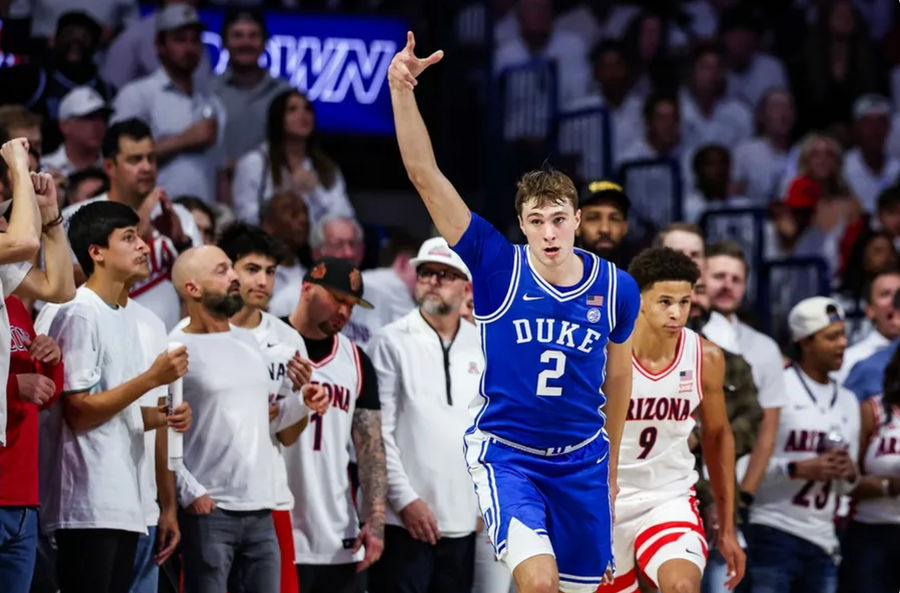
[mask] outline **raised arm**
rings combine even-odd
[[[8,168],[8,178],[12,188],[12,204],[7,231],[0,234],[0,263],[11,263],[29,260],[40,250],[41,221],[28,169],[28,141],[23,138],[15,138],[5,143],[0,149],[0,154]]]
[[[39,208],[44,246],[44,270],[36,266],[31,269],[15,291],[18,296],[40,299],[50,302],[65,302],[75,297],[75,287],[72,256],[58,206],[56,185],[51,175],[47,173],[31,173],[31,181]]]
[[[388,74],[397,138],[404,166],[411,181],[420,195],[439,233],[453,246],[459,241],[469,224],[470,214],[467,206],[453,186],[438,168],[429,135],[416,103],[414,92],[418,76],[429,66],[441,60],[444,52],[438,51],[423,59],[417,58],[414,53],[415,41],[412,31],[407,33],[407,46],[392,59]]]
[[[701,429],[701,446],[708,469],[715,502],[719,528],[717,546],[728,564],[729,589],[735,587],[743,577],[745,568],[745,556],[737,541],[734,525],[734,503],[735,467],[734,442],[726,411],[724,389],[725,362],[721,349],[704,339],[702,346],[702,378],[703,398],[698,409]]]

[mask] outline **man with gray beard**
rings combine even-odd
[[[418,308],[382,328],[367,347],[377,372],[382,415],[382,432],[386,450],[388,486],[384,554],[369,572],[370,593],[440,593],[472,590],[477,517],[474,494],[460,447],[462,437],[471,422],[467,407],[477,393],[484,364],[477,327],[461,319],[460,307],[471,293],[471,277],[467,267],[442,237],[426,240],[411,263],[416,269],[415,298]]]

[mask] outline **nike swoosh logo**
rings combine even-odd
[[[536,295],[534,296],[526,294],[522,296],[524,301],[529,301],[540,300],[544,298],[544,296],[540,295]]]
[[[277,346],[277,344],[269,343],[267,341],[267,348],[273,348]]]
[[[685,551],[689,554],[700,556],[701,555],[697,552],[690,549],[685,549]]]

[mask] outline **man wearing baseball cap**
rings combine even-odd
[[[370,359],[355,343],[341,333],[355,306],[373,307],[363,296],[363,278],[358,268],[346,260],[323,256],[314,262],[305,276],[297,306],[286,320],[300,335],[313,370],[311,382],[324,386],[331,399],[331,407],[326,415],[311,415],[309,427],[301,434],[297,443],[284,451],[290,489],[294,497],[292,520],[299,585],[302,593],[357,593],[363,582],[360,573],[377,561],[384,548],[385,497],[387,480],[377,376]],[[363,498],[360,502],[361,516],[357,516],[352,484],[348,472],[351,444],[355,452]]]
[[[881,191],[894,184],[900,174],[900,161],[886,154],[886,141],[891,129],[891,103],[886,97],[876,94],[867,94],[858,98],[853,105],[854,129],[857,145],[844,155],[844,174],[848,183],[865,211],[874,212],[876,208],[876,200]]]
[[[631,204],[621,185],[604,179],[590,182],[582,195],[579,206],[582,211],[581,223],[576,232],[581,247],[623,268],[627,266],[632,254],[632,249],[625,241],[628,229],[628,214]]]
[[[102,167],[101,148],[111,110],[106,101],[96,90],[88,86],[79,86],[71,90],[63,97],[59,107],[59,128],[63,137],[63,142],[57,150],[42,157],[42,164],[58,171],[65,176],[93,167]]]
[[[468,268],[442,237],[426,240],[411,263],[416,271],[415,299],[419,308],[380,329],[368,348],[378,375],[388,473],[386,545],[382,559],[372,567],[369,579],[370,593],[414,593],[468,591],[472,588],[477,515],[471,481],[461,460],[460,439],[471,423],[467,407],[477,393],[484,364],[477,327],[460,319],[460,306],[471,292],[471,278]]]
[[[840,368],[847,344],[843,310],[834,299],[818,296],[805,299],[794,306],[787,317],[793,343],[793,363],[784,371],[788,403],[781,411],[775,447],[764,478],[756,493],[749,524],[744,531],[749,544],[748,567],[752,582],[773,591],[789,590],[806,593],[836,591],[839,546],[833,521],[839,496],[849,493],[858,477],[855,461],[858,452],[860,425],[859,405],[851,392],[839,386],[828,375]]]
[[[155,15],[155,45],[161,66],[151,74],[126,85],[114,100],[114,122],[137,117],[149,125],[157,141],[156,148],[160,163],[158,182],[170,196],[195,195],[209,203],[216,200],[218,172],[224,163],[221,141],[226,119],[225,110],[220,100],[204,84],[197,84],[196,75],[205,51],[200,35],[204,27],[195,8],[188,4],[168,4]]]

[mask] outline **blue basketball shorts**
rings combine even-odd
[[[608,568],[614,568],[612,544],[612,514],[609,496],[608,467],[609,445],[604,433],[583,447],[561,455],[541,455],[521,450],[475,430],[465,436],[465,452],[485,526],[497,556],[512,571],[522,561],[540,554],[550,554],[556,557],[560,580],[560,590],[566,593],[594,593]]]

